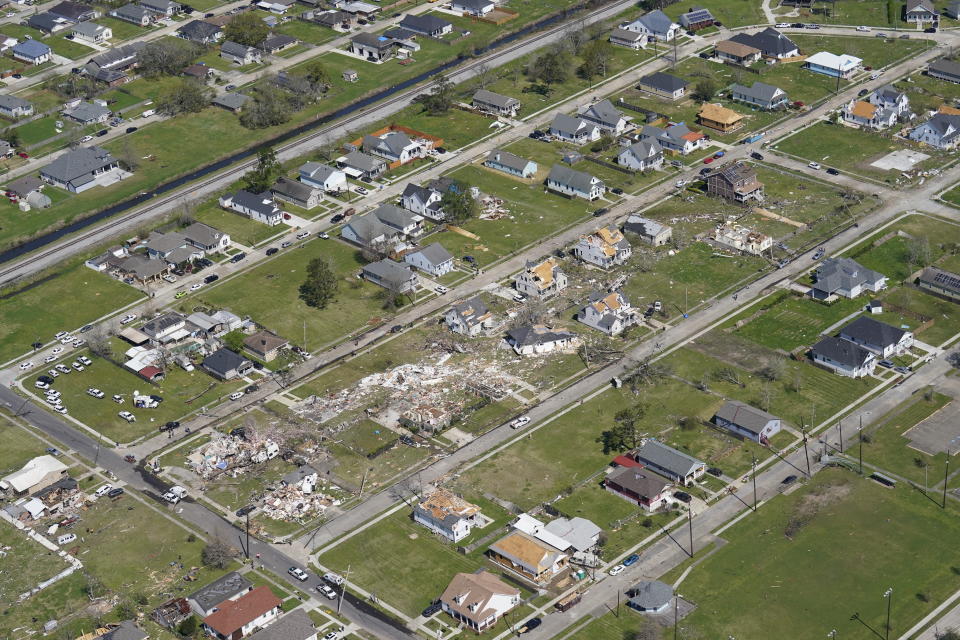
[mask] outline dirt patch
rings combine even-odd
[[[708,332],[689,344],[689,348],[729,364],[753,373],[760,371],[782,356],[775,351],[764,347],[728,332]]]
[[[784,533],[787,538],[792,540],[797,533],[808,524],[823,510],[843,500],[851,492],[851,487],[847,483],[838,485],[818,486],[810,491],[797,502],[785,528]]]

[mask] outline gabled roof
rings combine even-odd
[[[177,10],[180,6],[179,4],[170,0],[140,0],[141,6],[152,8],[160,11]]]
[[[463,321],[467,326],[473,326],[481,322],[487,318],[489,311],[484,302],[479,297],[475,297],[461,303],[453,305],[450,310]]]
[[[797,45],[786,36],[772,27],[769,27],[755,34],[739,33],[729,40],[753,47],[761,51],[765,55],[773,57],[782,57],[798,49]]]
[[[956,294],[960,294],[960,275],[935,267],[926,267],[919,278],[920,282],[929,284],[936,287],[941,288]]]
[[[304,609],[300,607],[291,611],[263,629],[247,637],[248,640],[306,640],[317,637],[317,630],[313,622]]]
[[[141,41],[118,47],[111,48],[109,50],[90,59],[89,63],[101,69],[108,68],[124,64],[129,65],[137,56],[140,50],[146,46],[146,42]]]
[[[110,109],[103,105],[87,102],[82,102],[75,107],[64,112],[65,114],[82,122],[89,122],[97,120],[110,115]]]
[[[654,220],[638,215],[629,215],[624,224],[624,229],[642,236],[647,236],[654,238],[665,230],[669,230],[670,227]]]
[[[636,21],[642,24],[650,31],[654,33],[667,33],[671,26],[675,24],[672,19],[667,16],[662,10],[654,10],[638,18]]]
[[[942,58],[932,63],[928,66],[928,71],[937,72],[946,75],[960,77],[960,63],[946,58]]]
[[[65,18],[45,12],[30,16],[27,20],[27,25],[45,32],[52,32],[62,25],[64,26],[69,23]]]
[[[554,164],[551,170],[547,180],[567,186],[588,194],[598,180],[593,176],[587,173],[575,170],[569,167],[559,164]],[[602,185],[604,183],[598,182]]]
[[[190,241],[207,246],[214,246],[225,234],[217,229],[203,223],[196,222],[181,231],[182,235]]]
[[[943,113],[937,113],[922,125],[928,127],[941,136],[946,136],[949,132],[955,135],[960,128],[960,116]]]
[[[238,599],[221,603],[218,610],[207,617],[203,620],[204,624],[225,637],[230,637],[244,626],[273,609],[280,607],[281,601],[273,594],[268,586],[259,586]]]
[[[405,283],[416,277],[414,273],[407,267],[396,262],[388,258],[364,266],[362,271],[376,276],[379,281],[400,285]]]
[[[608,481],[634,493],[643,498],[651,498],[660,495],[669,483],[657,475],[637,467],[622,467],[610,473],[607,477]]]
[[[931,0],[907,0],[906,7],[906,13],[917,12],[925,12],[933,14],[937,13],[934,5]]]
[[[616,126],[620,120],[625,118],[624,114],[620,111],[611,103],[609,99],[605,99],[587,106],[580,111],[580,115],[608,126]],[[631,119],[627,116],[626,119]]]
[[[272,34],[258,45],[259,48],[265,51],[271,51],[278,50],[298,42],[298,38],[284,34]]]
[[[886,347],[898,344],[908,332],[866,316],[860,316],[840,330],[840,337],[864,343],[868,345]]]
[[[37,58],[51,53],[50,47],[43,43],[37,40],[29,38],[15,45],[12,49],[14,53],[30,58]]]
[[[492,0],[453,0],[453,4],[475,10],[480,10],[492,4],[494,4]]]
[[[334,167],[317,162],[310,161],[301,166],[299,170],[302,175],[305,175],[318,182],[324,182],[330,177],[336,173],[342,173],[342,171]]]
[[[687,12],[680,15],[679,20],[680,24],[685,27],[690,25],[708,21],[713,21],[714,18],[708,9],[701,7],[695,7]]]
[[[91,37],[95,37],[107,29],[103,26],[96,23],[87,21],[76,24],[71,29],[72,32],[78,34]]]
[[[643,445],[634,451],[632,455],[640,462],[651,464],[671,472],[680,477],[684,477],[692,473],[698,468],[704,466],[704,462],[651,438],[645,441]]]
[[[79,147],[58,157],[41,170],[42,174],[48,175],[60,182],[73,182],[87,177],[95,171],[115,163],[116,159],[105,149],[95,146],[89,147]]]
[[[382,204],[367,215],[372,215],[385,224],[398,229],[403,229],[423,219],[417,217],[417,215],[405,209],[389,203]]]
[[[67,1],[60,3],[49,9],[49,12],[69,19],[75,21],[95,10],[89,5]]]
[[[727,125],[732,125],[742,120],[743,115],[718,103],[704,103],[697,115],[703,120],[707,120]]]
[[[715,47],[717,52],[740,58],[744,58],[756,54],[760,54],[761,50],[753,46],[732,40],[725,40],[717,43]],[[735,88],[742,85],[734,85]]]
[[[519,106],[520,102],[515,98],[503,95],[484,89],[479,89],[472,95],[472,101],[493,105],[499,108],[509,108],[515,106]]]
[[[434,242],[422,248],[415,252],[421,254],[431,265],[439,265],[449,261],[453,260],[453,256],[438,242]]]
[[[906,97],[904,93],[898,90],[892,85],[888,84],[877,89],[872,93],[876,98],[884,102],[890,102],[894,103],[899,102],[902,98]]]
[[[149,18],[154,14],[140,5],[130,3],[122,6],[112,11],[117,17],[125,17],[139,23],[143,21],[144,18]]]
[[[259,53],[259,51],[254,47],[243,45],[229,40],[221,43],[221,53],[238,57],[245,57],[250,53],[254,52]]]
[[[595,125],[586,122],[578,118],[561,113],[557,113],[551,123],[551,129],[556,130],[562,133],[570,136],[574,135],[584,128],[595,128]]]
[[[871,352],[850,341],[831,336],[823,338],[811,348],[811,354],[820,356],[846,366],[855,368],[862,366],[870,359],[874,357]]]
[[[740,401],[727,401],[716,413],[714,417],[719,417],[744,429],[759,434],[769,421],[780,419],[775,416],[767,412]]]
[[[773,100],[777,93],[782,91],[778,87],[757,81],[756,81],[749,87],[739,84],[733,85],[732,90],[734,94],[740,94],[766,102]]]
[[[372,212],[361,215],[352,217],[348,223],[344,226],[344,230],[349,228],[361,244],[368,244],[380,236],[390,239],[398,234],[399,230],[382,223]]]
[[[511,344],[517,347],[541,345],[572,339],[576,337],[576,334],[566,331],[553,329],[544,325],[535,325],[519,327],[508,331],[508,339]]]
[[[225,348],[220,348],[202,361],[202,366],[213,371],[221,374],[225,374],[242,366],[249,361],[235,352]]]
[[[816,278],[815,289],[829,293],[832,293],[840,289],[849,290],[868,282],[875,282],[884,277],[882,274],[866,268],[850,258],[828,258],[822,262],[815,272]]]
[[[496,614],[501,613],[488,605],[495,595],[501,595],[516,598],[520,595],[519,590],[506,584],[494,575],[483,569],[476,573],[457,573],[442,594],[440,600],[462,617],[481,623]]]
[[[247,95],[235,92],[229,92],[216,96],[212,101],[213,104],[219,106],[232,110],[237,110],[242,108],[251,98]]]
[[[656,72],[643,77],[640,81],[641,86],[650,87],[658,90],[672,93],[677,91],[686,87],[689,83],[683,79],[673,75],[661,72]]]
[[[32,459],[20,469],[4,477],[1,484],[8,486],[18,493],[26,491],[30,489],[44,478],[49,473],[65,473],[68,467],[50,455],[42,455]]]
[[[284,177],[280,177],[275,184],[271,187],[271,191],[278,194],[283,195],[302,201],[306,201],[311,198],[316,190],[315,188],[301,182]]]
[[[0,94],[0,107],[11,110],[18,109],[23,109],[32,106],[32,103],[19,97],[7,94]]]
[[[630,30],[624,29],[620,27],[615,27],[610,33],[610,39],[634,42],[640,41],[646,37],[645,34]]]
[[[250,210],[265,216],[270,216],[277,215],[278,211],[278,207],[274,201],[272,195],[266,192],[257,194],[241,189],[231,196],[233,203]]]
[[[200,41],[212,38],[222,32],[222,28],[216,25],[200,20],[194,20],[178,28],[177,32],[187,39]]]
[[[491,163],[495,163],[509,168],[519,172],[523,171],[531,161],[501,149],[493,149],[487,156],[486,162]]]
[[[554,565],[564,554],[530,535],[516,529],[502,538],[489,547],[491,551],[509,558],[540,573]]]
[[[413,143],[407,134],[401,131],[391,131],[379,136],[366,135],[363,139],[363,148],[365,151],[375,149],[381,152],[388,153],[393,156],[399,157],[404,149]]]
[[[419,33],[432,33],[452,26],[452,23],[435,15],[429,14],[422,15],[406,14],[398,25],[402,28]]]
[[[362,32],[350,38],[352,42],[365,47],[380,50],[387,49],[392,47],[397,43],[392,39],[383,39],[379,36],[366,32]]]
[[[345,156],[342,161],[346,166],[367,172],[376,170],[379,167],[385,165],[385,161],[381,158],[374,157],[359,151],[352,151]]]
[[[805,64],[809,65],[813,65],[845,72],[858,66],[862,63],[862,59],[846,54],[837,55],[826,51],[822,51],[807,57]]]

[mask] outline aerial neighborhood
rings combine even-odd
[[[0,6],[0,306],[0,638],[15,640],[312,640],[508,638],[648,640],[861,638],[960,639],[959,483],[960,367],[960,2],[920,0],[677,2],[265,0],[16,1]]]

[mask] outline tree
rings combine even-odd
[[[769,381],[776,381],[782,378],[787,371],[785,359],[781,356],[776,356],[771,359],[769,363],[758,372],[760,376]]]
[[[201,45],[185,40],[173,39],[155,40],[148,43],[137,54],[138,72],[147,77],[156,77],[160,75],[177,75],[203,53],[204,49]]]
[[[224,29],[224,39],[248,46],[257,46],[268,37],[270,29],[255,12],[243,12],[236,16],[228,23]]]
[[[924,267],[929,265],[932,261],[932,254],[929,240],[926,236],[912,237],[908,243],[908,259],[910,264],[919,267]]]
[[[87,341],[87,345],[92,354],[98,357],[106,359],[110,358],[113,354],[113,350],[109,331],[102,325],[98,325],[88,334]]]
[[[759,393],[759,400],[760,408],[765,411],[769,411],[771,405],[774,397],[774,393],[767,381],[762,386]]]
[[[14,148],[20,147],[22,142],[19,131],[16,127],[8,127],[3,132],[2,139],[6,141]]]
[[[454,224],[460,224],[479,215],[480,211],[479,203],[471,194],[470,186],[458,181],[441,196],[440,206],[445,215],[446,220]]]
[[[229,565],[230,561],[237,555],[237,550],[220,538],[214,538],[203,548],[201,557],[204,564],[222,569]]]
[[[314,85],[329,87],[331,83],[330,75],[325,65],[318,60],[314,60],[304,65],[300,74]]]
[[[198,626],[197,618],[193,615],[191,615],[182,621],[178,627],[178,631],[181,635],[189,637],[196,633]]]
[[[119,155],[119,159],[124,166],[130,171],[134,171],[139,167],[141,158],[134,144],[132,136],[125,136],[123,148]]]
[[[647,408],[644,403],[637,403],[633,406],[619,411],[614,417],[614,426],[602,432],[596,441],[602,444],[604,454],[635,448],[639,445],[642,435],[639,430],[639,424],[645,415]]]
[[[221,337],[221,340],[225,347],[235,352],[240,352],[244,347],[245,334],[241,330],[237,329],[229,332]]]
[[[743,384],[738,370],[731,367],[722,367],[714,372],[714,377],[716,380],[728,382],[741,387],[745,385]]]
[[[583,61],[578,70],[579,74],[586,79],[590,79],[596,76],[606,76],[608,64],[614,52],[613,47],[608,40],[599,38],[589,42],[582,50],[580,54]]]
[[[715,82],[711,79],[707,78],[703,78],[696,83],[693,93],[693,98],[699,102],[706,102],[712,99],[716,93],[717,89]]]
[[[562,83],[568,79],[572,60],[570,53],[563,49],[555,47],[551,50],[540,55],[532,62],[529,73],[531,79],[538,80],[549,86],[549,85]]]
[[[289,100],[289,94],[274,86],[266,85],[255,88],[251,95],[252,99],[245,104],[240,116],[241,125],[250,129],[256,129],[274,126],[285,123],[289,120],[292,114],[292,110]]]
[[[263,147],[258,152],[258,157],[256,166],[243,177],[244,183],[244,188],[253,193],[261,193],[269,190],[276,180],[282,173],[282,168],[277,158],[275,151],[270,147]]]
[[[441,74],[437,77],[429,94],[421,94],[417,99],[424,107],[427,112],[431,115],[438,115],[447,113],[454,103],[453,85],[447,77]]]
[[[62,76],[57,76],[51,79],[47,84],[48,88],[60,95],[69,98],[77,98],[90,99],[94,97],[98,94],[100,89],[97,85],[96,81],[89,76],[76,74],[70,74]]]
[[[339,281],[329,262],[324,257],[316,257],[307,264],[307,275],[305,281],[299,286],[299,297],[307,306],[318,309],[323,309],[336,297]]]
[[[164,115],[173,116],[183,113],[198,113],[208,106],[213,93],[211,89],[193,79],[186,78],[162,93],[157,100],[157,111]]]

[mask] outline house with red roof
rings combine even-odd
[[[271,591],[268,586],[261,586],[253,589],[238,599],[225,601],[212,613],[203,619],[203,627],[209,636],[222,640],[238,640],[255,631],[268,625],[279,617],[281,610],[281,602]]]

